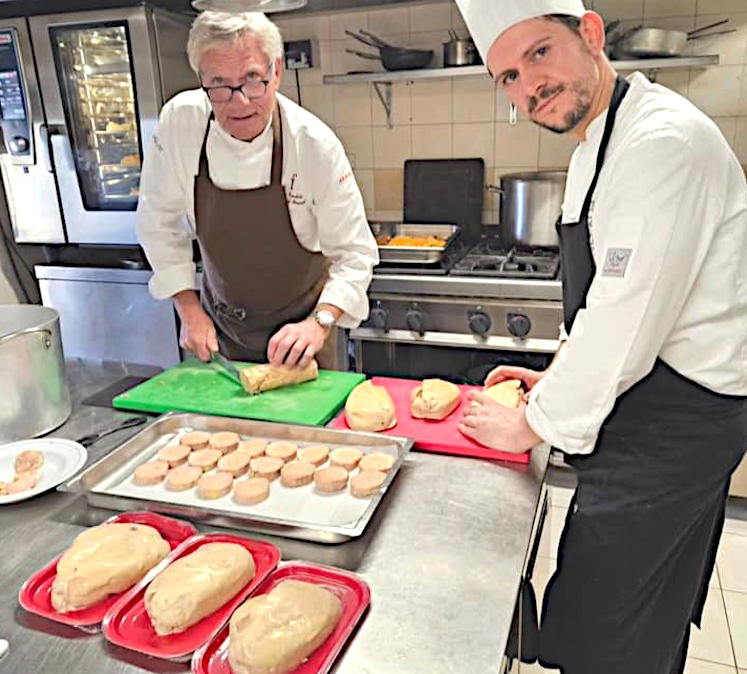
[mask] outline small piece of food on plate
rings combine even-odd
[[[166,477],[165,482],[166,488],[172,491],[184,491],[193,488],[203,474],[202,468],[184,464],[170,470]]]
[[[33,489],[36,485],[38,480],[37,474],[33,472],[27,472],[15,475],[13,479],[7,486],[7,495],[14,495]]]
[[[434,420],[442,420],[449,416],[459,405],[461,397],[460,390],[455,384],[441,379],[424,379],[421,384],[413,389],[411,393],[411,415],[415,418]]]
[[[169,470],[169,464],[165,461],[155,460],[138,465],[133,474],[135,484],[141,486],[150,486],[155,485],[163,481]]]
[[[353,496],[360,498],[370,497],[378,491],[386,479],[386,474],[380,471],[368,469],[359,472],[350,478],[350,489]]]
[[[341,447],[333,450],[330,454],[330,466],[339,466],[350,472],[354,470],[363,456],[363,452],[359,449],[355,447]]]
[[[242,384],[245,390],[252,395],[290,385],[298,384],[318,378],[318,363],[313,359],[306,368],[296,367],[275,366],[270,364],[257,365],[239,370]]]
[[[240,442],[240,436],[234,432],[224,432],[226,431],[212,434],[209,441],[209,448],[221,451],[222,454],[226,454],[237,449]]]
[[[395,406],[387,390],[382,386],[374,385],[371,380],[367,380],[355,387],[348,397],[345,406],[345,415],[348,426],[353,430],[374,431],[386,430],[395,426],[397,422]]]
[[[222,452],[220,450],[210,449],[202,449],[191,452],[188,458],[188,464],[193,466],[200,467],[205,472],[209,471],[217,465],[217,463],[222,456]]]
[[[233,484],[233,474],[223,471],[218,471],[204,474],[198,479],[198,497],[205,499],[216,499],[226,495],[231,491]]]
[[[263,477],[270,481],[274,480],[280,475],[280,471],[285,463],[281,458],[264,456],[251,460],[250,467],[253,477]]]
[[[484,390],[484,393],[497,402],[508,407],[518,407],[523,397],[523,393],[520,380],[506,380],[490,387]]]
[[[369,470],[373,470],[386,473],[392,468],[395,462],[395,458],[388,454],[378,452],[378,453],[365,454],[358,464],[358,468],[362,471]]]
[[[255,505],[265,500],[269,497],[270,489],[270,482],[267,478],[261,477],[254,477],[247,480],[234,482],[233,490],[234,496],[234,500],[238,503],[244,505]]]
[[[16,474],[39,471],[41,469],[44,463],[44,455],[40,450],[24,450],[15,458],[14,466]]]
[[[167,462],[172,469],[183,464],[186,463],[188,457],[192,450],[189,446],[180,444],[178,445],[168,446],[159,451],[156,458],[159,460]]]
[[[181,436],[180,441],[181,444],[188,446],[193,450],[203,449],[207,447],[210,439],[211,433],[204,431],[191,431]]]
[[[245,547],[234,543],[219,542],[204,544],[192,553],[173,562],[150,583],[145,593],[145,606],[156,633],[160,636],[182,632],[217,610],[244,588],[255,575],[255,564],[251,554]]]
[[[320,492],[327,493],[334,493],[345,489],[348,483],[348,471],[340,466],[331,466],[329,467],[320,469],[315,472],[314,477],[314,482],[316,487]]]
[[[324,464],[327,460],[329,456],[329,447],[322,445],[314,445],[301,448],[298,451],[298,459],[305,462],[310,463],[318,467]]]
[[[297,454],[298,447],[295,443],[285,442],[273,442],[268,444],[265,450],[266,457],[270,457],[279,458],[286,462],[293,460]]]
[[[290,579],[281,582],[269,592],[249,599],[236,610],[230,620],[228,658],[233,674],[285,674],[297,668],[320,646],[334,630],[342,614],[342,603],[337,596],[325,588],[312,583]]]
[[[91,528],[79,534],[58,562],[51,592],[51,602],[56,611],[63,613],[78,610],[94,605],[110,596],[127,590],[169,554],[170,546],[155,528],[145,525],[130,523],[110,523]]]
[[[285,464],[281,470],[281,481],[284,486],[292,488],[303,486],[312,482],[316,468],[313,464],[297,460],[293,460]]]
[[[251,461],[254,457],[248,452],[239,449],[225,455],[219,459],[217,466],[219,471],[225,471],[231,473],[234,478],[240,477],[247,472]]]
[[[251,458],[255,458],[265,454],[265,449],[268,445],[268,441],[260,438],[250,438],[250,439],[243,441],[239,444],[239,450],[248,452],[251,456]]]

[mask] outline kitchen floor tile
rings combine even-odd
[[[723,593],[727,617],[738,667],[743,668],[747,668],[747,594],[741,593],[724,591]]]
[[[693,626],[688,653],[689,657],[735,666],[734,658],[724,602],[721,592],[716,588],[710,588],[704,610],[701,630]]]
[[[692,658],[687,658],[684,674],[735,674],[735,668],[731,666]]]
[[[720,580],[722,588],[726,590],[747,593],[747,546],[747,536],[724,533],[721,538],[717,559]]]

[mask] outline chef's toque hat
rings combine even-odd
[[[507,29],[524,20],[551,14],[562,14],[580,17],[586,12],[582,0],[456,0],[475,44],[484,62],[487,63],[487,54],[494,41]]]

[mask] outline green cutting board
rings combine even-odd
[[[365,375],[356,373],[320,370],[318,379],[261,393],[254,396],[247,394],[239,384],[222,372],[219,366],[195,360],[188,360],[159,374],[113,399],[114,408],[158,413],[181,411],[296,424],[323,425],[341,408],[352,389],[365,379]],[[239,367],[246,367],[250,363],[235,363]]]

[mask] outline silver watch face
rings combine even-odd
[[[333,314],[329,311],[325,310],[318,310],[314,315],[317,322],[324,327],[329,327],[333,326],[335,322],[335,318]]]

